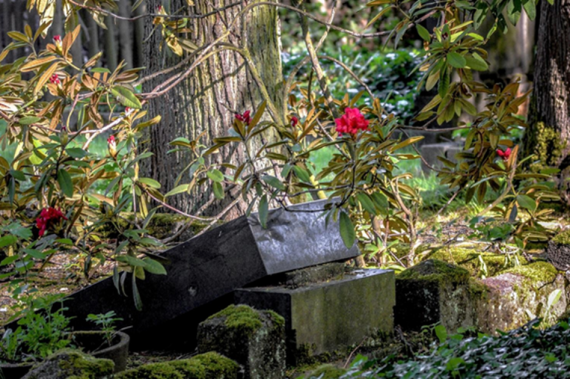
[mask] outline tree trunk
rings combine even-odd
[[[151,116],[162,115],[161,124],[151,127],[149,148],[154,154],[145,170],[147,175],[159,181],[164,192],[174,188],[177,175],[191,162],[191,157],[186,154],[176,153],[166,154],[172,147],[168,143],[179,136],[193,140],[204,132],[201,142],[206,145],[211,145],[214,138],[226,135],[234,120],[234,112],[254,111],[262,101],[259,90],[241,56],[232,51],[226,50],[212,56],[202,64],[184,81],[166,95],[151,101],[148,108]],[[242,38],[246,38],[254,62],[271,96],[281,110],[282,77],[277,24],[276,8],[264,6],[255,8],[247,17],[247,36],[241,36],[241,27],[235,28],[227,41],[237,45]],[[189,25],[193,32],[188,36],[196,45],[202,46],[215,40],[225,31],[225,27],[238,13],[241,7],[234,7],[213,16],[196,20]],[[160,30],[155,30],[145,46],[147,75],[177,64],[181,59],[170,52],[165,45],[160,52],[158,48],[161,41]],[[187,212],[194,212],[210,199],[213,195],[209,188],[202,189],[189,195],[185,194],[169,198],[169,204]],[[184,6],[184,11],[202,15],[226,4],[221,0],[197,0],[195,6],[188,8],[185,0],[173,0],[167,13],[173,13]],[[215,158],[217,163],[239,160],[241,153],[228,149],[221,150],[222,155]],[[236,194],[229,194],[226,190],[226,199],[213,205],[206,213],[215,214],[225,207]],[[145,83],[143,91],[148,92],[157,85],[165,81],[168,75],[164,75]],[[162,0],[147,0],[147,11],[155,10]],[[227,218],[238,216],[245,210],[245,204],[240,204]],[[153,30],[152,20],[148,20],[145,30],[147,37]],[[189,182],[189,175],[185,174],[180,184]]]
[[[126,62],[126,68],[131,69],[133,66],[133,54],[132,43],[133,35],[131,32],[131,22],[123,20],[118,20],[120,54],[120,58]],[[131,2],[127,0],[123,0],[118,2],[119,10],[119,14],[124,17],[131,17]]]
[[[541,2],[538,24],[537,51],[535,65],[533,98],[531,104],[529,126],[524,139],[524,154],[536,154],[541,163],[534,163],[535,168],[539,169],[546,166],[553,166],[560,169],[558,184],[564,200],[570,204],[570,182],[564,179],[570,177],[570,144],[568,143],[570,135],[570,0],[555,0],[554,6],[545,1]]]

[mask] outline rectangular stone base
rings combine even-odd
[[[284,317],[288,343],[287,361],[294,364],[303,355],[316,355],[342,347],[361,343],[366,336],[378,331],[390,333],[393,329],[393,308],[395,304],[395,277],[393,271],[377,269],[367,269],[365,270],[356,270],[340,279],[327,282],[307,285],[294,289],[288,289],[283,286],[244,288],[236,290],[234,297],[236,304],[246,304],[258,309],[271,309]]]

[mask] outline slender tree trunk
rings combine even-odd
[[[144,67],[144,51],[143,47],[144,31],[144,18],[139,18],[134,23],[134,51],[135,61],[134,65],[137,67]],[[134,11],[135,16],[139,16],[145,14],[146,10],[146,5],[143,1]]]
[[[105,44],[104,48],[106,61],[106,67],[112,71],[116,69],[118,63],[117,59],[118,53],[117,48],[115,28],[115,19],[108,15],[105,19],[105,23],[107,28],[104,32],[105,38]]]
[[[540,161],[537,168],[544,166],[555,166],[561,170],[558,183],[564,200],[570,204],[570,183],[566,179],[570,177],[570,120],[570,0],[554,0],[554,6],[545,1],[541,2],[538,25],[537,50],[534,78],[534,92],[531,104],[531,115],[524,143],[524,154],[537,154]]]
[[[13,30],[11,26],[12,6],[12,0],[4,0],[2,10],[2,25],[3,23],[2,31],[4,32],[3,39],[4,37],[3,47],[6,47],[11,41],[11,39],[6,33]],[[14,52],[9,52],[4,62],[11,62],[13,59]]]
[[[125,60],[127,68],[133,68],[133,58],[132,43],[133,35],[131,32],[131,22],[123,20],[118,20],[119,37],[120,53],[121,60]],[[122,0],[118,2],[119,8],[119,14],[124,17],[131,17],[131,5],[129,0]]]
[[[88,34],[88,42],[87,46],[89,58],[93,57],[100,51],[99,40],[99,30],[98,26],[90,13],[84,12],[85,17],[84,18],[87,29],[86,33]]]
[[[150,116],[162,115],[162,122],[150,130],[150,149],[154,154],[148,163],[147,174],[160,182],[165,191],[174,188],[176,177],[191,161],[191,156],[179,153],[166,154],[172,147],[168,143],[178,136],[192,140],[205,133],[200,142],[210,145],[214,138],[226,135],[234,120],[234,112],[254,111],[262,100],[259,90],[241,56],[232,51],[227,50],[214,55],[201,65],[184,81],[166,95],[150,102],[149,107]],[[242,35],[239,27],[233,30],[228,42],[237,44],[246,37],[255,64],[271,96],[281,110],[282,77],[277,24],[277,13],[274,7],[256,7],[247,17],[246,36]],[[189,26],[193,31],[188,37],[199,47],[216,40],[225,30],[225,25],[229,24],[242,8],[234,7],[214,16],[198,20]],[[165,47],[158,49],[161,39],[159,30],[155,30],[145,46],[147,73],[153,73],[180,62],[180,58],[175,56]],[[208,187],[189,195],[185,194],[169,198],[169,204],[188,212],[193,212],[209,200],[213,195]],[[185,0],[172,0],[170,13],[186,6],[186,12],[204,14],[227,4],[221,0],[195,0],[195,7],[187,8]],[[216,158],[217,163],[234,161],[244,154],[227,149],[222,150],[221,157]],[[231,197],[240,195],[226,192],[226,200],[215,204],[207,213],[214,214],[225,207]],[[167,74],[145,84],[145,93],[166,80]],[[147,10],[153,10],[163,2],[159,0],[147,0]],[[245,210],[245,203],[227,217],[236,217]],[[146,36],[153,32],[154,27],[150,19],[146,26]],[[180,183],[186,183],[190,181],[186,172]]]

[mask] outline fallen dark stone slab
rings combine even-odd
[[[279,209],[270,211],[266,230],[260,226],[257,214],[248,217],[241,217],[162,253],[169,261],[166,267],[168,275],[157,275],[147,274],[145,280],[136,280],[143,304],[143,311],[137,311],[132,297],[120,296],[111,277],[71,295],[65,305],[68,309],[67,314],[74,317],[72,324],[76,330],[93,328],[85,319],[89,313],[98,314],[114,310],[123,320],[117,328],[130,327],[126,331],[132,338],[131,349],[155,348],[167,341],[194,343],[197,324],[211,314],[232,303],[233,290],[262,279],[267,276],[333,261],[346,260],[357,256],[359,252],[355,245],[350,250],[345,247],[340,236],[338,223],[329,220],[327,226],[321,212],[297,212],[323,209],[326,200],[291,206],[295,213]],[[125,283],[125,293],[132,294],[130,273]]]

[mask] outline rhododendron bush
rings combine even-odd
[[[35,50],[36,40],[43,38],[53,19],[53,3],[28,1],[28,7],[37,9],[43,25],[36,31],[29,27],[9,34],[13,41],[0,55],[0,62],[10,50],[29,46],[30,55],[0,67],[0,119],[7,123],[6,132],[1,136],[3,144],[18,144],[12,161],[0,157],[0,247],[7,253],[2,265],[14,268],[2,277],[24,278],[45,265],[55,251],[65,250],[82,256],[84,274],[87,278],[94,262],[113,261],[117,286],[132,272],[134,297],[139,300],[135,282],[147,273],[166,274],[155,253],[163,244],[148,234],[147,225],[157,211],[173,211],[187,216],[189,223],[200,220],[213,227],[220,217],[186,214],[168,205],[168,197],[211,185],[216,198],[223,199],[230,184],[241,190],[240,195],[250,204],[248,211],[258,210],[261,224],[266,225],[267,211],[272,204],[286,209],[295,202],[321,198],[335,199],[323,211],[327,217],[340,220],[342,238],[349,247],[356,241],[385,248],[394,240],[406,241],[412,247],[404,263],[414,264],[420,242],[416,226],[420,198],[415,189],[405,183],[410,174],[395,175],[397,162],[419,158],[407,150],[422,137],[407,137],[407,129],[428,130],[428,125],[441,124],[466,113],[474,121],[468,125],[459,123],[458,128],[470,129],[456,162],[440,157],[445,168],[436,170],[442,183],[482,205],[489,188],[499,192],[500,196],[487,204],[481,215],[493,211],[511,225],[508,240],[523,249],[528,241],[546,240],[549,234],[538,222],[547,219],[550,211],[541,207],[541,202],[558,199],[547,183],[551,170],[540,173],[524,172],[522,162],[533,157],[521,157],[509,137],[510,130],[525,124],[515,113],[529,94],[519,95],[519,82],[490,88],[474,80],[473,72],[489,68],[483,46],[489,36],[478,35],[481,13],[499,15],[496,22],[502,29],[502,8],[479,7],[479,15],[471,3],[452,1],[442,4],[416,2],[403,9],[400,2],[374,0],[367,5],[379,11],[373,22],[394,7],[405,15],[393,30],[380,34],[397,44],[407,30],[416,30],[424,44],[423,62],[416,69],[424,73],[419,87],[437,92],[417,117],[417,126],[401,125],[364,84],[361,93],[334,100],[327,89],[327,79],[320,66],[318,52],[307,30],[307,58],[300,63],[311,63],[317,85],[304,86],[295,79],[296,69],[286,81],[287,102],[279,105],[267,95],[263,82],[256,81],[265,101],[255,109],[236,109],[230,135],[215,139],[212,145],[204,146],[200,136],[192,142],[184,136],[172,136],[172,146],[196,153],[198,165],[174,188],[164,188],[153,179],[139,176],[140,164],[151,155],[140,148],[144,129],[160,123],[160,117],[148,119],[145,109],[147,97],[137,93],[140,69],[125,69],[123,64],[113,71],[97,66],[101,52],[79,67],[73,64],[70,48],[77,40],[79,27],[73,15],[84,8],[101,24],[102,15],[114,15],[114,1],[91,0],[85,4],[63,0],[68,33],[51,41],[44,50]],[[191,21],[161,8],[154,16],[154,25],[160,28],[165,44],[175,54],[188,56],[193,69],[205,60],[212,48],[238,50],[247,58],[247,47],[233,46],[227,38],[235,24],[229,21],[222,37],[209,45],[197,46],[181,36]],[[209,166],[207,158],[228,144],[246,151],[244,161]],[[306,164],[313,151],[334,147],[334,155],[326,168],[314,176]],[[89,148],[97,135],[107,140],[109,150],[102,156]],[[322,21],[298,8],[284,4],[262,3],[298,12],[302,20]],[[100,226],[113,225],[119,237],[112,241],[101,238]],[[441,19],[438,27],[428,30],[419,24],[429,16]],[[479,112],[470,101],[475,96],[485,96],[486,107]],[[260,78],[259,67],[246,59],[252,78]],[[363,39],[371,35],[335,27],[341,31]],[[249,12],[260,4],[240,5],[240,15]],[[265,139],[260,148],[251,148],[261,137]],[[135,215],[124,225],[126,211]],[[77,120],[77,129],[70,129],[71,120]],[[109,116],[101,115],[101,106],[108,110]],[[104,191],[94,190],[103,183],[107,184]]]

